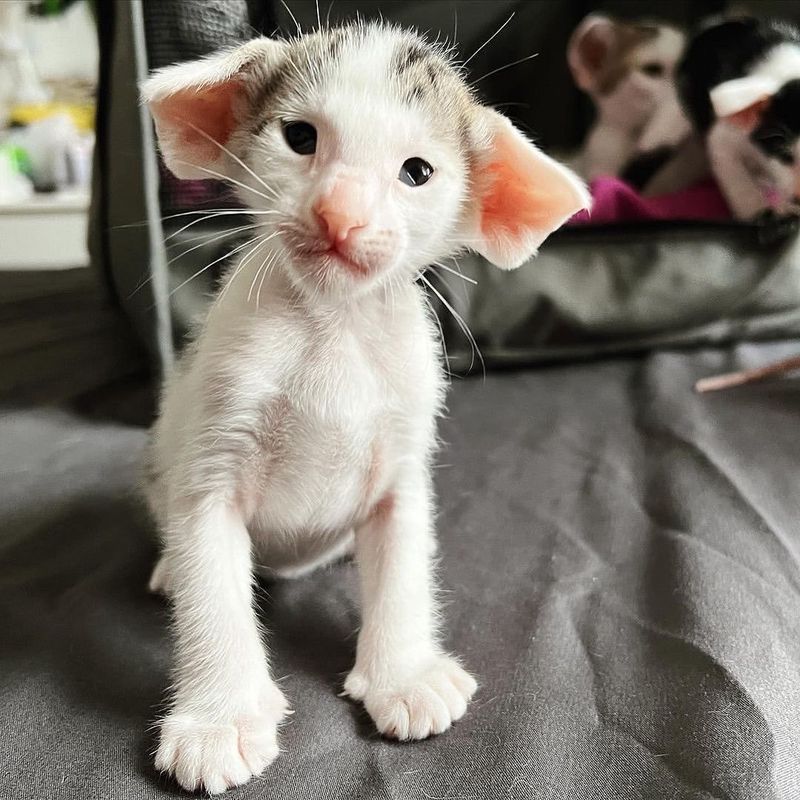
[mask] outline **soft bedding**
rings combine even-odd
[[[703,397],[691,393],[694,380],[712,373],[796,353],[797,343],[606,361],[453,380],[437,473],[441,569],[451,642],[480,679],[481,689],[468,715],[444,736],[412,745],[382,741],[358,707],[337,695],[354,653],[358,603],[355,568],[346,562],[299,581],[262,585],[261,614],[272,635],[273,666],[297,712],[282,732],[283,753],[262,778],[226,796],[285,800],[456,799],[792,800],[800,795],[800,510],[797,488],[799,382],[789,379]],[[0,619],[4,625],[0,648],[0,798],[156,799],[177,795],[176,788],[153,773],[148,731],[169,678],[166,607],[144,589],[155,554],[151,525],[133,492],[145,429],[77,416],[67,410],[41,409],[0,415]]]

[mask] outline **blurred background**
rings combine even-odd
[[[230,0],[94,3],[83,0],[12,0],[0,4],[0,332],[0,399],[53,402],[136,374],[160,375],[202,313],[236,243],[240,219],[230,216],[194,220],[189,212],[238,206],[230,189],[214,181],[176,181],[156,159],[149,121],[140,114],[135,83],[152,68],[195,57],[257,34],[289,33],[318,24],[314,1]],[[460,268],[483,284],[480,289],[438,282],[439,289],[470,326],[486,360],[522,364],[709,340],[698,332],[712,325],[715,340],[745,336],[768,339],[797,329],[784,315],[798,297],[789,274],[782,302],[756,305],[731,319],[730,295],[751,297],[766,262],[777,272],[774,245],[794,229],[735,219],[721,199],[708,219],[669,219],[642,207],[637,195],[618,217],[596,215],[593,225],[569,229],[546,245],[535,269],[499,277],[474,258],[464,258]],[[574,66],[584,50],[596,70],[629,69],[636,52],[615,46],[637,25],[664,26],[685,36],[709,16],[726,13],[799,18],[797,2],[726,3],[719,0],[569,1],[409,2],[321,2],[321,16],[330,25],[361,15],[413,25],[455,46],[479,92],[549,150],[592,179],[598,174],[586,162],[590,131],[603,118],[605,101],[624,105],[629,100],[593,93]],[[698,276],[690,249],[698,224],[719,255],[735,248],[750,268],[731,271],[729,257]],[[437,301],[456,370],[475,368],[475,352],[459,326]],[[666,62],[645,67],[670,81],[677,54],[667,48]],[[577,31],[593,15],[600,15],[617,28],[591,28],[579,42]],[[654,287],[644,281],[655,260],[663,277]],[[624,297],[608,291],[608,282],[630,286]],[[629,221],[647,223],[637,230],[621,225]],[[777,311],[784,314],[779,324],[769,320]],[[611,184],[612,205],[620,185]],[[633,254],[622,264],[622,248]],[[188,280],[211,261],[213,267]],[[597,39],[607,50],[596,55]]]

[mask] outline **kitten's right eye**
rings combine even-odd
[[[657,62],[649,62],[642,65],[640,69],[643,73],[651,77],[662,77],[666,72],[664,64]]]
[[[287,143],[294,152],[303,155],[310,155],[315,153],[317,141],[317,132],[315,127],[309,123],[301,121],[296,122],[283,122],[283,129],[284,137]]]

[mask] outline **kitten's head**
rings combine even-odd
[[[318,32],[288,41],[261,38],[203,60],[162,69],[146,82],[141,91],[153,114],[165,163],[179,178],[229,177],[250,207],[270,213],[256,217],[275,234],[294,284],[314,292],[354,293],[362,291],[392,276],[410,274],[466,245],[502,268],[514,268],[533,255],[544,238],[590,201],[584,187],[570,172],[539,151],[502,116],[479,103],[444,50],[414,34],[382,25],[359,25]]]
[[[674,79],[676,66],[685,44],[685,35],[679,30],[665,23],[644,21],[632,22],[613,19],[599,14],[589,14],[572,33],[567,50],[567,59],[577,86],[590,96],[604,120],[623,130],[642,135],[642,149],[651,149],[663,144],[673,144],[686,130],[679,118],[677,135],[669,131],[675,124],[674,116],[679,113]]]

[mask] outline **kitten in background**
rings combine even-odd
[[[636,160],[642,167],[646,158],[660,159],[664,151],[674,146],[688,134],[689,128],[680,110],[674,81],[675,69],[684,47],[685,37],[682,31],[664,23],[647,21],[627,22],[593,14],[583,20],[570,38],[567,53],[568,63],[577,86],[589,95],[595,106],[596,118],[578,154],[569,164],[586,180],[607,176],[626,177],[636,184],[644,182],[646,175],[625,175],[627,167]]]

